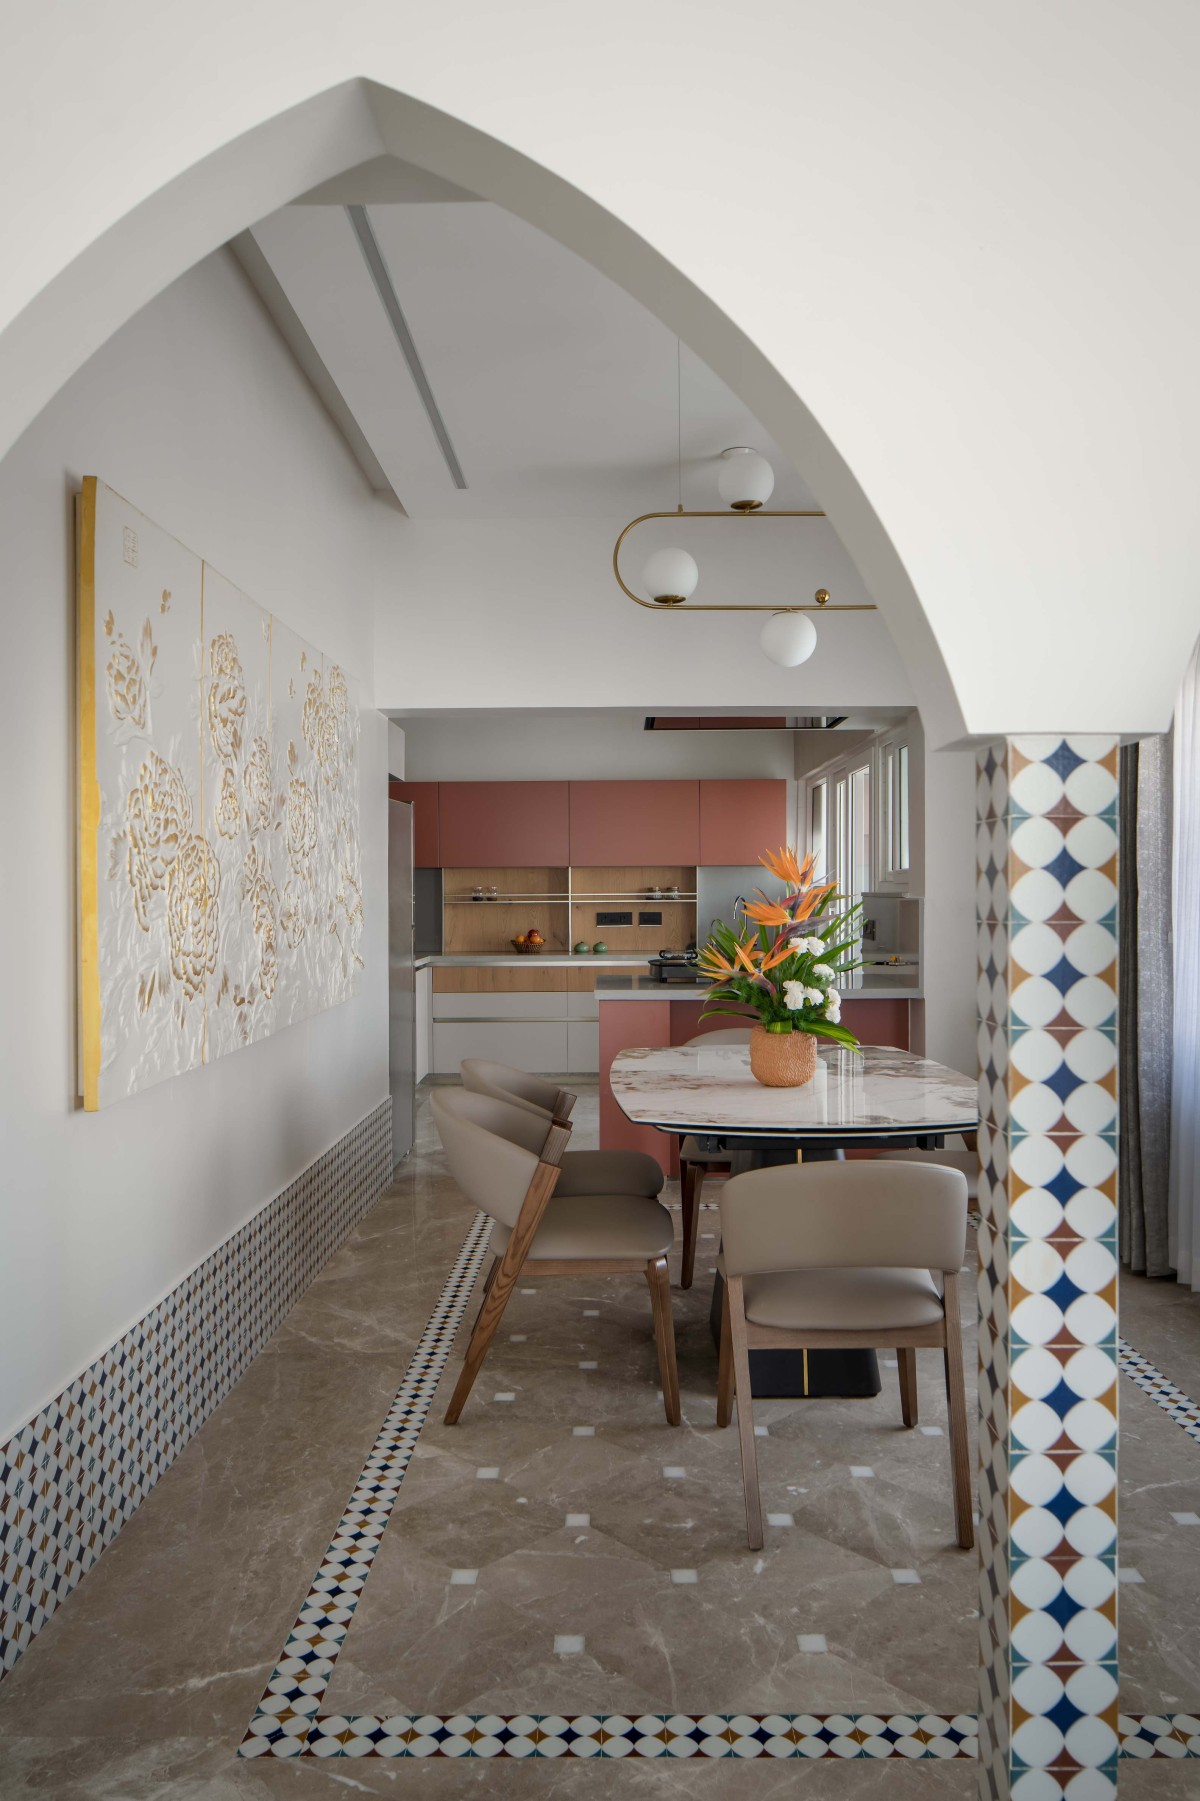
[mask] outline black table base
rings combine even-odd
[[[882,1387],[876,1352],[869,1349],[835,1350],[752,1349],[748,1352],[753,1398],[870,1398],[880,1393]],[[719,1345],[725,1280],[716,1271],[710,1314],[710,1327],[715,1344]]]

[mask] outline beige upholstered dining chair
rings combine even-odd
[[[761,1549],[763,1538],[748,1351],[760,1348],[843,1349],[897,1347],[903,1420],[907,1427],[917,1424],[916,1349],[935,1346],[943,1351],[957,1544],[966,1549],[974,1544],[958,1281],[965,1254],[967,1199],[965,1178],[959,1170],[924,1165],[862,1161],[764,1169],[733,1177],[724,1187],[720,1205],[723,1244],[720,1265],[725,1281],[718,1383],[717,1425],[728,1426],[736,1397],[749,1545]],[[930,1271],[942,1276],[940,1292]]]
[[[564,1151],[556,1193],[558,1197],[615,1193],[656,1197],[664,1187],[664,1172],[656,1160],[644,1152],[625,1150]],[[531,1111],[546,1125],[554,1118],[566,1119],[577,1097],[541,1077],[507,1064],[485,1059],[464,1059],[459,1065],[465,1089]]]
[[[706,1175],[731,1172],[735,1161],[726,1149],[707,1147],[700,1135],[690,1134],[683,1138],[679,1150],[682,1227],[681,1288],[689,1289],[693,1283],[701,1193]],[[687,1046],[702,1045],[749,1045],[752,1027],[748,1025],[744,1027],[717,1028],[710,1032],[698,1034],[686,1041]]]
[[[675,1234],[670,1214],[651,1196],[618,1192],[559,1195],[560,1164],[571,1128],[566,1120],[546,1121],[531,1110],[469,1091],[449,1088],[433,1090],[431,1108],[452,1175],[465,1196],[492,1218],[491,1247],[494,1259],[459,1378],[445,1416],[446,1424],[457,1423],[520,1273],[544,1275],[642,1274],[650,1289],[665,1413],[670,1425],[680,1424],[680,1403],[667,1257]]]
[[[973,1206],[977,1202],[980,1165],[976,1133],[970,1132],[950,1136],[958,1142],[947,1143],[942,1150],[901,1149],[877,1153],[874,1160],[885,1164],[901,1162],[956,1169],[962,1173],[967,1183],[968,1201]]]
[[[502,1100],[519,1102],[550,1117],[562,1119],[568,1118],[576,1102],[576,1095],[541,1076],[493,1059],[470,1058],[461,1060],[460,1069],[464,1086],[471,1091],[490,1095]]]

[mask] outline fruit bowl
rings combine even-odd
[[[514,938],[511,942],[515,951],[519,954],[540,954],[545,948],[545,940],[530,944],[532,943]]]

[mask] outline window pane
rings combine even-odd
[[[815,873],[819,877],[824,873],[826,856],[825,835],[826,783],[819,783],[812,788],[810,796],[809,851],[815,859]]]
[[[910,867],[909,844],[908,770],[908,748],[906,744],[899,747],[897,764],[896,806],[898,859],[897,867],[906,871]]]
[[[865,767],[851,773],[851,846],[850,891],[857,896],[868,890],[870,885],[870,782],[869,767]]]

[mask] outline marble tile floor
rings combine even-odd
[[[523,1282],[459,1427],[442,1426],[443,1380],[322,1704],[322,1712],[487,1711],[973,1711],[975,1558],[952,1549],[946,1436],[902,1430],[894,1369],[874,1402],[760,1402],[764,1508],[793,1522],[769,1526],[763,1553],[746,1552],[735,1434],[713,1426],[714,1357],[705,1316],[714,1239],[701,1238],[696,1288],[674,1295],[686,1424],[674,1433],[662,1422],[645,1288],[630,1279]],[[374,1436],[471,1222],[423,1120],[417,1148],[395,1185],[307,1293],[274,1339],[0,1689],[0,1796],[123,1801],[337,1793],[456,1795],[482,1783],[489,1795],[780,1795],[801,1777],[795,1763],[677,1762],[511,1762],[238,1759],[235,1753]],[[1143,1578],[1122,1585],[1122,1706],[1132,1712],[1195,1710],[1200,1700],[1200,1530],[1171,1517],[1200,1510],[1200,1449],[1130,1382],[1123,1384],[1122,1563]],[[973,1796],[976,1765],[889,1762],[805,1763],[811,1795]],[[1190,1315],[1144,1296],[1125,1336],[1180,1382]],[[1121,1766],[1125,1796],[1200,1794],[1200,1764],[1158,1760]],[[945,1426],[937,1356],[920,1356],[922,1425]],[[579,1100],[576,1143],[595,1133],[595,1091]]]

